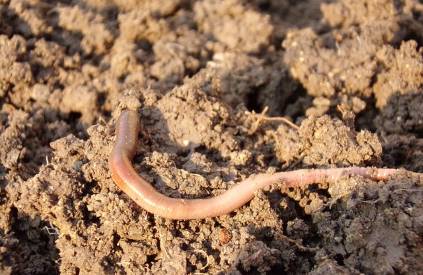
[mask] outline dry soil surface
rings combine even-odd
[[[417,0],[214,0],[208,1],[172,0],[60,0],[0,0],[0,274],[279,274],[283,273],[340,274],[423,274],[423,182],[421,177],[397,176],[385,182],[376,182],[357,177],[345,177],[332,184],[317,184],[304,188],[275,187],[261,192],[248,204],[228,215],[203,220],[175,221],[154,216],[141,209],[116,187],[109,172],[108,159],[114,140],[114,126],[120,105],[141,102],[140,115],[143,129],[134,163],[137,170],[161,192],[171,197],[198,198],[219,194],[249,174],[316,167],[372,166],[404,168],[423,173],[423,3]],[[298,125],[298,129],[279,120],[268,120],[270,116],[287,118]]]

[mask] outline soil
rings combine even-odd
[[[108,157],[115,139],[114,127],[121,104],[139,104],[143,130],[134,162],[137,171],[163,193],[171,197],[198,198],[219,194],[241,179],[255,173],[318,167],[369,166],[404,168],[423,173],[423,4],[417,0],[238,0],[208,1],[172,0],[167,1],[79,0],[0,0],[0,274],[299,274],[423,274],[423,177],[397,176],[385,182],[375,182],[358,177],[346,177],[332,184],[319,184],[297,189],[274,186],[258,193],[252,201],[229,215],[202,220],[176,221],[160,218],[144,211],[119,190],[112,180],[108,166]],[[295,127],[270,117],[285,117],[300,127]]]

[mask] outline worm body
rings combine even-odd
[[[256,174],[238,183],[228,190],[217,196],[203,199],[188,199],[170,198],[160,193],[136,172],[132,165],[131,161],[136,151],[138,135],[140,128],[139,114],[135,111],[125,109],[121,114],[117,123],[116,130],[117,139],[110,158],[109,162],[113,180],[119,187],[124,192],[140,206],[147,211],[159,216],[172,219],[199,219],[227,214],[243,205],[252,199],[256,191],[271,184],[280,182],[288,186],[304,186],[313,183],[327,181],[332,182],[344,175],[359,175],[376,180],[382,180],[393,174],[398,173],[397,169],[366,168],[360,167],[321,169],[307,169],[269,174]]]

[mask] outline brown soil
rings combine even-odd
[[[254,173],[312,167],[371,166],[401,167],[423,173],[423,4],[417,0],[230,0],[218,1],[162,0],[129,1],[117,0],[0,0],[0,274],[260,274],[302,273],[323,274],[423,274],[423,178],[395,177],[386,182],[374,182],[358,177],[347,177],[332,184],[314,185],[300,189],[276,187],[258,193],[251,202],[229,215],[202,220],[174,221],[156,217],[142,210],[114,185],[108,167],[108,158],[114,139],[114,125],[119,104],[141,103],[142,130],[138,151],[134,161],[136,169],[161,192],[173,197],[196,198],[219,194],[237,181]],[[284,116],[301,127],[297,129],[278,120],[268,120],[265,116]]]

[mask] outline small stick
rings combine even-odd
[[[124,110],[120,116],[116,127],[117,139],[110,157],[109,163],[113,179],[120,189],[124,192],[140,206],[147,211],[156,215],[167,218],[183,220],[192,219],[200,219],[227,214],[240,207],[252,199],[256,191],[275,183],[282,183],[290,187],[306,186],[310,184],[328,181],[333,182],[345,175],[357,175],[375,180],[385,180],[390,176],[397,174],[402,171],[397,169],[355,167],[343,168],[317,169],[306,169],[270,174],[259,174],[253,175],[238,183],[228,190],[218,196],[201,199],[183,199],[167,197],[159,192],[136,172],[132,165],[131,161],[136,151],[138,135],[140,128],[139,114],[132,110]]]
[[[299,128],[299,126],[298,126],[285,117],[268,117],[266,114],[269,108],[268,107],[266,105],[262,112],[257,114],[254,111],[250,113],[251,112],[246,112],[249,114],[251,114],[257,118],[257,119],[253,125],[252,129],[250,130],[250,134],[255,132],[258,128],[261,122],[264,121],[271,121],[282,122],[286,124],[292,128],[296,130],[300,129]]]

